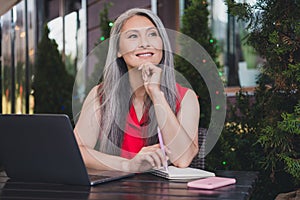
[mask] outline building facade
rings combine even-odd
[[[121,13],[131,8],[136,7],[149,9],[158,14],[167,28],[174,30],[180,30],[180,18],[188,1],[182,0],[18,0],[12,1],[0,0],[3,4],[9,2],[12,4],[0,9],[1,18],[0,23],[0,42],[1,46],[0,51],[0,98],[0,113],[32,113],[34,105],[33,92],[31,85],[34,78],[34,63],[37,46],[42,35],[43,28],[46,24],[50,30],[49,38],[54,39],[58,45],[59,50],[70,73],[76,73],[89,54],[94,48],[101,36],[99,13],[103,10],[105,4],[112,3],[112,5],[109,9],[108,16],[112,21]],[[221,49],[220,61],[223,65],[227,65],[227,56],[226,52],[230,50],[230,46],[229,36],[235,35],[234,31],[228,32],[228,21],[227,8],[222,0],[209,0],[209,6],[211,27]],[[93,69],[89,66],[81,75],[82,83],[86,82],[86,79]],[[235,54],[233,47],[233,54]]]
[[[137,0],[133,1],[129,0],[124,1],[116,0],[109,1],[105,0],[23,0],[10,2],[14,5],[8,5],[6,10],[1,10],[1,19],[0,23],[1,43],[0,53],[1,57],[0,84],[0,102],[2,106],[0,108],[0,113],[32,113],[34,104],[32,93],[31,84],[34,78],[34,65],[35,55],[38,43],[42,35],[43,27],[47,24],[50,30],[49,38],[54,39],[66,62],[72,65],[79,65],[94,47],[101,35],[99,18],[99,14],[107,2],[113,3],[109,10],[109,18],[113,20],[121,13],[130,8],[137,7],[151,9],[157,13],[165,23],[166,27],[173,29],[177,29],[179,25],[178,8],[179,10],[179,1],[158,0]]]

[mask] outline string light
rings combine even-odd
[[[103,41],[105,40],[105,37],[103,36],[101,36],[100,40]]]
[[[216,108],[216,110],[219,110],[220,109],[220,105],[217,105]]]
[[[222,165],[226,165],[227,163],[228,162],[224,161],[223,160]]]
[[[215,41],[212,39],[210,39],[209,42],[212,43]]]
[[[203,59],[202,62],[205,63],[206,63],[206,59]]]
[[[109,26],[111,27],[115,24],[113,22],[109,22]]]
[[[219,71],[218,73],[220,77],[223,76],[223,73]]]
[[[219,91],[216,91],[217,96],[219,93]]]

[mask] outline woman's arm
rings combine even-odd
[[[100,127],[99,124],[101,117],[99,113],[100,103],[97,91],[99,86],[95,86],[90,92],[85,100],[81,111],[80,116],[77,122],[74,130],[75,136],[81,152],[83,159],[85,163],[86,167],[91,168],[102,170],[112,170],[134,172],[139,172],[148,170],[156,166],[157,167],[161,166],[164,158],[160,149],[159,145],[155,145],[143,148],[133,159],[129,160],[124,158],[103,153],[95,150],[94,148],[97,142],[100,131]]]
[[[181,102],[180,109],[176,116],[171,109],[162,92],[156,93],[158,94],[153,93],[153,102],[158,123],[159,128],[160,127],[165,145],[170,149],[171,153],[169,156],[171,161],[175,166],[182,167],[188,167],[194,157],[197,153],[199,149],[198,144],[198,130],[199,116],[200,110],[198,102],[196,95],[192,90],[188,90],[183,98]]]
[[[109,163],[115,157],[99,152],[97,152],[94,148],[97,142],[100,131],[100,124],[99,126],[100,118],[99,110],[100,108],[100,102],[97,91],[99,86],[95,86],[90,92],[86,98],[83,105],[79,118],[77,122],[74,130],[75,136],[77,141],[84,161],[86,166],[90,168],[100,169],[105,170],[112,169],[118,170],[122,170],[124,166],[122,164],[125,160],[121,158],[115,158],[119,162],[115,162]]]
[[[146,63],[139,67],[139,70],[142,70],[142,77],[144,81],[144,86],[153,103],[158,124],[158,125],[161,130],[164,142],[171,152],[169,155],[170,160],[175,166],[182,167],[188,167],[194,157],[198,151],[198,127],[200,112],[199,105],[196,94],[192,90],[188,90],[183,98],[181,102],[180,109],[176,116],[173,112],[168,103],[164,95],[160,89],[161,68],[158,67],[150,63]]]
[[[129,160],[124,158],[103,153],[95,150],[85,145],[80,145],[80,150],[84,161],[87,168],[102,170],[112,170],[130,172],[143,172],[151,169],[155,167],[159,168],[163,162],[163,155],[159,146],[160,145],[155,145],[142,148],[142,150],[133,158]]]

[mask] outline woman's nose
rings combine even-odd
[[[147,38],[148,37],[142,36],[144,37],[140,37],[139,47],[142,48],[146,48],[150,46],[149,42]]]

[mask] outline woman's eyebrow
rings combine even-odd
[[[150,30],[154,29],[152,30],[158,30],[157,27],[150,27],[146,29],[148,30],[146,31]]]
[[[133,32],[137,33],[140,32],[136,29],[132,29],[128,30],[124,32],[125,34]]]
[[[130,29],[124,32],[125,34],[131,32],[136,32],[136,33],[140,32],[140,30],[146,29],[146,31],[153,30],[151,29],[156,30],[158,29],[154,26],[152,27],[147,27],[134,29]]]

